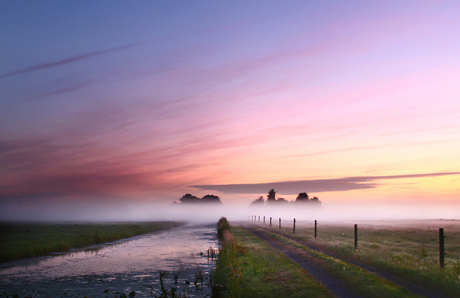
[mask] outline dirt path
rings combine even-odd
[[[268,242],[271,246],[280,251],[300,266],[309,272],[313,277],[319,281],[332,293],[337,297],[360,297],[344,281],[336,279],[317,263],[292,249],[289,246],[274,239],[265,233],[262,233],[254,228],[255,227],[242,222],[242,226],[257,236]],[[352,264],[380,277],[390,281],[399,286],[406,289],[413,294],[429,298],[442,298],[443,296],[413,284],[388,273],[384,272],[373,267],[337,254],[326,251],[311,243],[293,238],[281,232],[256,225],[260,228],[287,238],[290,240],[333,258]]]
[[[359,267],[369,272],[390,281],[399,286],[408,289],[412,293],[423,297],[432,298],[441,298],[445,297],[426,289],[425,289],[393,275],[389,273],[380,270],[374,267],[364,263],[358,261],[323,249],[313,243],[296,239],[276,230],[268,229],[264,227],[258,226],[273,233],[280,235],[289,239],[290,240],[305,246],[311,249],[324,254],[331,257],[341,260]]]
[[[258,237],[266,241],[272,247],[280,251],[290,259],[304,269],[317,280],[326,287],[326,289],[336,297],[342,298],[357,298],[362,297],[344,282],[330,275],[325,268],[323,268],[310,259],[301,254],[297,251],[292,249],[288,246],[277,241],[265,234],[258,231],[252,227],[245,224],[240,224],[245,228]]]

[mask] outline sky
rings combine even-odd
[[[161,202],[169,204],[186,193],[199,196],[217,194],[224,204],[247,204],[273,187],[280,196],[292,201],[300,191],[319,197],[324,206],[334,203],[395,203],[407,206],[445,206],[449,216],[459,218],[451,209],[460,201],[460,5],[457,1],[78,1],[0,1],[0,204],[3,210],[52,206],[85,206],[89,204],[118,204],[125,207],[131,202]]]

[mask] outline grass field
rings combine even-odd
[[[330,224],[318,224],[318,237],[314,239],[314,232],[313,223],[297,223],[296,231],[293,235],[292,225],[282,228],[282,232],[297,239],[309,241],[318,245],[325,249],[370,265],[426,288],[451,297],[456,297],[460,291],[460,221],[444,221],[438,220],[436,221],[425,221],[378,224],[358,224],[358,250],[354,250],[354,233],[353,224],[346,225]],[[439,259],[439,227],[443,227],[445,236],[445,267],[441,271]]]
[[[167,229],[181,225],[183,223],[175,222],[145,222],[131,223],[102,223],[80,224],[62,224],[40,223],[0,223],[0,262],[12,261],[23,258],[41,256],[53,252],[64,252],[72,248],[79,248],[88,245],[102,243],[116,240],[151,232]]]
[[[277,234],[272,234],[271,236],[281,242],[296,248],[304,257],[314,259],[316,264],[324,268],[326,268],[330,275],[340,280],[342,280],[354,290],[362,297],[377,298],[402,298],[419,297],[416,295],[412,294],[405,289],[398,286],[390,282],[359,267],[349,263],[313,250]]]
[[[223,284],[228,287],[228,290],[223,297],[334,297],[320,283],[315,280],[307,273],[283,255],[272,248],[262,240],[241,227],[235,226],[231,228],[232,235],[227,235],[226,240],[222,246],[217,263],[217,268],[214,277],[216,283]]]

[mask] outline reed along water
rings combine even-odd
[[[176,294],[182,293],[189,297],[200,297],[210,294],[210,289],[205,285],[215,264],[215,257],[208,257],[208,248],[218,248],[216,236],[215,224],[207,225],[186,225],[163,231],[138,236],[102,245],[88,247],[81,250],[50,256],[26,259],[0,264],[0,293],[6,292],[10,297],[16,292],[20,297],[121,297],[123,292],[127,297],[131,291],[135,291],[135,297],[155,297],[160,295],[160,271],[168,273],[163,279],[166,289],[177,288]]]

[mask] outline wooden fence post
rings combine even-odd
[[[355,250],[357,250],[358,244],[358,228],[356,223],[354,226],[354,242]]]
[[[258,216],[258,222],[260,222],[260,216]]]
[[[445,253],[444,244],[444,240],[446,237],[444,236],[444,232],[443,228],[439,228],[439,247],[440,265],[440,269],[444,269],[444,261]]]
[[[272,225],[272,217],[270,217],[270,228]]]
[[[281,229],[281,218],[279,218],[279,229]]]
[[[263,216],[263,224],[265,224],[265,216]]]
[[[314,237],[316,240],[317,236],[317,220],[315,220],[314,227]]]
[[[294,217],[293,222],[293,232],[295,235],[295,228],[296,220]]]

